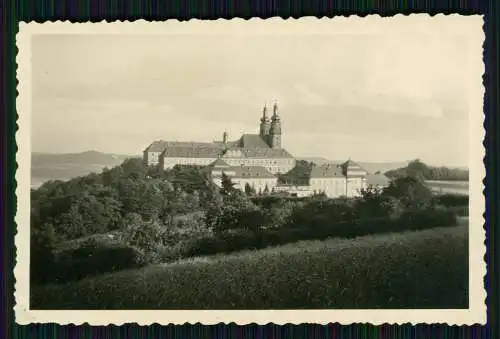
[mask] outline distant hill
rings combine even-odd
[[[86,175],[95,172],[99,172],[105,167],[113,167],[122,163],[125,159],[133,157],[129,155],[123,155],[102,153],[97,151],[88,151],[80,153],[68,153],[64,154],[48,153],[40,153],[34,152],[31,156],[31,187],[38,187],[44,182],[50,180],[67,180],[74,177]]]
[[[401,162],[362,162],[354,160],[369,173],[374,173],[379,172],[384,173],[388,171],[397,169],[405,167],[409,164],[409,161]],[[302,160],[315,163],[316,165],[331,164],[338,164],[346,161],[348,159],[341,161],[343,160],[331,160],[321,157],[298,157],[297,160]]]

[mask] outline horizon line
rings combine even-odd
[[[418,157],[413,157],[409,159],[393,160],[382,160],[384,161],[375,160],[371,161],[367,160],[354,160],[362,163],[378,164],[397,163],[407,163],[418,159],[427,165],[435,167],[443,167],[463,169],[467,169],[470,167],[467,165],[452,165],[440,164],[440,165],[427,162],[423,159]],[[86,153],[97,153],[105,155],[110,155],[128,157],[142,157],[141,151],[135,154],[129,154],[106,152],[95,150],[86,150],[84,151],[62,152],[36,151],[31,151],[31,154],[58,155],[76,155]],[[331,159],[323,156],[305,155],[293,155],[294,158],[299,160],[308,159],[319,159],[332,162],[339,161],[343,161],[339,159]]]

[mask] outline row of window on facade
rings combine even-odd
[[[278,166],[293,165],[293,160],[273,160],[273,161],[265,159],[224,159],[230,165],[237,164],[241,164],[243,163],[250,166],[255,166],[259,165],[264,166]],[[163,161],[166,163],[191,164],[189,163],[204,163],[209,164],[215,160],[215,158],[172,158]]]
[[[223,159],[229,164],[238,163],[238,164],[243,162],[249,165],[258,165],[267,166],[272,165],[277,166],[282,165],[280,166],[289,165],[294,165],[293,160],[280,160],[258,159],[251,159],[245,158],[243,159]]]

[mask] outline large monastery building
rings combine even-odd
[[[228,140],[228,135],[225,131],[221,141],[205,142],[155,141],[144,150],[143,159],[148,166],[159,166],[164,169],[170,169],[177,165],[191,165],[206,166],[210,171],[213,182],[220,187],[223,173],[231,178],[235,188],[243,190],[247,184],[258,192],[268,191],[285,192],[298,196],[306,196],[318,193],[325,193],[328,197],[355,196],[364,188],[371,185],[371,181],[376,182],[376,186],[384,186],[388,184],[378,176],[369,176],[363,168],[351,159],[341,164],[331,164],[314,166],[306,183],[301,186],[279,185],[277,175],[286,173],[295,167],[296,159],[282,146],[282,137],[281,120],[278,110],[278,105],[274,103],[271,119],[268,115],[267,106],[264,107],[260,123],[259,134],[243,134],[239,139],[232,141]]]

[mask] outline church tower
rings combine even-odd
[[[280,148],[282,147],[281,142],[281,123],[280,118],[278,114],[278,106],[276,102],[275,101],[273,108],[273,115],[271,119],[271,123],[269,139],[269,144],[271,148]]]
[[[260,135],[267,143],[268,141],[269,134],[270,130],[270,121],[267,115],[267,105],[264,105],[263,111],[263,115],[261,119],[260,128]]]

